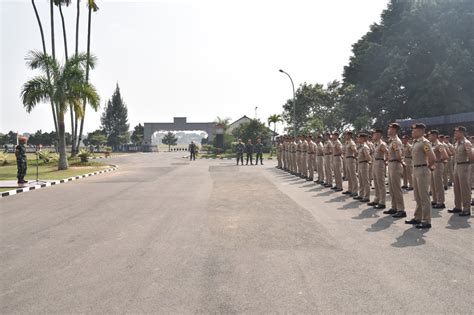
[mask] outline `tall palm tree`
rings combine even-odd
[[[77,0],[76,7],[76,19],[75,40],[75,53],[76,57],[78,55],[79,47],[79,30],[80,10],[80,0]],[[76,146],[75,148],[73,143],[72,154],[77,154],[79,151],[79,145],[80,141],[78,138],[78,116],[76,113],[75,117],[73,137],[74,139],[78,139],[77,142],[77,148]]]
[[[276,128],[276,124],[283,121],[282,116],[278,114],[274,114],[268,117],[268,126],[269,124],[269,127],[272,122],[274,124],[274,128],[272,138],[272,144],[275,145],[275,140]]]
[[[41,38],[42,42],[43,54],[47,54],[45,38],[41,20],[36,7],[35,0],[31,0],[40,31]],[[56,116],[56,112],[54,104],[51,99],[51,106],[53,117],[54,124],[56,133],[58,132],[57,120]],[[46,72],[47,76],[47,79],[50,80],[50,73],[48,68]]]
[[[67,62],[69,54],[68,55],[67,35],[66,30],[65,21],[63,13],[62,8],[63,5],[67,7],[71,4],[72,0],[53,0],[55,5],[57,6],[60,14],[62,25],[63,36],[65,55],[65,59]],[[74,157],[75,153],[75,144],[76,140],[74,132],[75,128],[75,121],[74,117],[75,112],[73,109],[72,105],[70,105],[70,109],[71,131],[72,144],[71,147],[71,152]]]
[[[29,112],[40,103],[51,99],[57,106],[58,131],[59,137],[58,146],[60,158],[58,165],[58,170],[63,170],[68,168],[65,134],[65,114],[71,105],[76,111],[82,115],[81,106],[81,100],[86,99],[93,108],[98,109],[100,100],[99,96],[94,86],[86,82],[84,73],[87,65],[92,68],[95,66],[95,58],[83,53],[68,59],[64,64],[59,64],[57,60],[51,56],[35,51],[31,51],[27,58],[27,65],[33,70],[40,70],[45,74],[49,69],[51,72],[51,80],[48,80],[47,76],[43,74],[36,76],[29,80],[23,85],[21,93],[22,101],[25,109]]]
[[[96,3],[96,0],[87,0],[88,4],[88,24],[87,47],[87,54],[88,58],[90,56],[91,28],[92,11],[96,13],[99,9],[99,8]],[[78,138],[76,151],[79,151],[79,147],[82,139],[83,128],[84,124],[86,105],[86,101],[84,98],[83,102],[82,115],[80,125],[79,136]],[[86,65],[86,73],[85,77],[86,83],[88,83],[89,77],[89,65]]]

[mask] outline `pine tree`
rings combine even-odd
[[[134,144],[139,145],[142,143],[144,135],[144,126],[139,123],[138,125],[134,127],[134,130],[131,137],[131,140]]]
[[[102,128],[107,136],[107,144],[110,146],[116,146],[128,143],[130,137],[129,132],[128,115],[128,111],[126,105],[123,100],[121,96],[119,85],[117,83],[116,89],[110,100],[109,99],[102,115],[101,120]]]
[[[170,148],[172,144],[173,146],[177,144],[177,140],[178,140],[175,135],[171,132],[169,132],[163,137],[162,142],[164,144],[165,144],[169,146],[169,150],[170,152]]]

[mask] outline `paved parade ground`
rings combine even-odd
[[[472,218],[448,214],[447,209],[434,211],[431,230],[418,230],[357,201],[275,169],[275,161],[266,161],[264,166],[236,166],[233,160],[198,160],[194,162],[181,158],[182,153],[149,153],[118,157],[108,160],[119,166],[118,171],[0,199],[0,284],[0,313],[141,313],[145,312],[174,313],[359,313],[363,312],[406,313],[472,313],[473,281],[473,243]],[[414,208],[413,195],[405,192],[408,219],[412,217]],[[453,191],[447,191],[447,207],[453,207]]]

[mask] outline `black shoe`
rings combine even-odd
[[[404,211],[396,211],[398,212],[391,216],[394,218],[402,218],[407,216],[406,212]]]
[[[406,185],[401,186],[402,189],[406,189],[409,187]]]
[[[338,188],[335,186],[330,189],[332,190],[336,190]]]
[[[463,216],[461,217],[465,216],[469,216],[472,214],[469,212],[462,212],[458,214],[460,215],[458,216]]]
[[[414,219],[409,220],[405,220],[405,224],[408,224],[417,225],[421,223],[421,221],[419,221],[413,218]]]
[[[342,188],[338,188],[333,191],[338,192],[343,191],[343,189]]]
[[[373,208],[378,209],[385,209],[386,207],[386,206],[382,204],[378,204]]]
[[[444,190],[447,191],[448,190],[448,186],[444,186]]]
[[[437,204],[436,202],[431,202],[432,207],[433,206]]]
[[[366,205],[371,206],[376,206],[379,204],[375,202],[370,202]]]
[[[382,212],[385,214],[389,214],[389,215],[391,214],[392,215],[397,213],[397,210],[392,208],[390,209]]]
[[[330,184],[325,184],[324,187],[329,188],[334,187]]]
[[[369,202],[371,200],[367,198],[363,198],[363,199],[358,200],[363,203]]]
[[[429,223],[420,223],[415,226],[418,229],[426,229],[431,228],[431,224]]]
[[[353,193],[348,196],[352,197],[356,197],[359,195],[357,193]]]
[[[462,211],[463,210],[456,208],[454,208],[447,211],[449,213],[461,213]]]
[[[353,194],[349,191],[345,191],[343,192],[342,193],[342,194],[347,195]]]
[[[355,200],[360,200],[364,198],[360,196],[356,196],[352,198]]]
[[[436,204],[433,206],[432,207],[432,208],[437,209],[443,209],[445,208],[445,204],[444,203],[442,204]]]
[[[411,187],[409,187],[405,190],[407,191],[411,191],[414,189]]]

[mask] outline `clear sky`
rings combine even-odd
[[[91,81],[97,87],[103,103],[112,95],[117,81],[128,108],[131,128],[140,122],[171,122],[174,116],[185,116],[192,122],[213,121],[216,116],[237,119],[244,115],[254,118],[257,105],[257,117],[265,121],[270,114],[281,113],[283,103],[292,96],[290,80],[278,71],[281,67],[292,75],[296,85],[303,82],[324,83],[340,78],[351,54],[351,45],[367,32],[371,24],[380,21],[380,15],[389,0],[287,0],[283,1],[245,0],[233,1],[215,0],[145,0],[141,1],[97,0],[100,10],[93,15],[91,51],[98,57],[98,65],[91,75]],[[40,104],[30,115],[23,109],[19,97],[22,84],[35,73],[26,68],[24,58],[30,49],[41,49],[40,34],[30,0],[0,0],[0,67],[1,73],[0,84],[0,132],[15,131],[28,132],[53,130],[53,122],[49,104]],[[69,52],[74,51],[75,5],[64,9],[67,27]],[[36,0],[47,38],[47,50],[51,53],[48,0]],[[80,51],[86,50],[87,21],[86,1],[81,0]],[[86,132],[99,128],[101,110],[95,113],[88,109],[85,127]],[[58,11],[55,10],[57,54],[64,57],[62,31]]]

